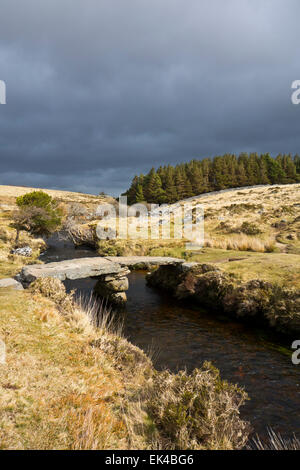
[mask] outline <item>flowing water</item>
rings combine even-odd
[[[222,377],[245,388],[251,399],[241,410],[242,417],[250,421],[255,432],[264,437],[269,426],[286,437],[291,437],[294,432],[300,438],[300,366],[292,365],[290,344],[279,346],[282,339],[273,334],[235,322],[226,318],[190,307],[171,298],[168,294],[147,286],[145,280],[145,273],[140,271],[129,274],[128,302],[123,311],[118,313],[124,320],[124,335],[133,343],[153,355],[155,365],[157,369],[168,368],[173,371],[185,368],[189,371],[200,366],[206,360],[211,361],[221,372]],[[64,245],[56,241],[45,255],[45,262],[61,259],[95,256],[95,253],[85,249],[75,250],[68,242]],[[77,293],[89,296],[96,281],[91,279],[64,282],[68,290],[75,288]]]

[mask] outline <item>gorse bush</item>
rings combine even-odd
[[[58,205],[57,201],[47,194],[42,191],[35,191],[16,198],[16,202],[18,207],[18,210],[14,212],[13,216],[14,226],[17,230],[17,240],[19,235],[20,230],[25,230],[35,235],[45,235],[47,236],[58,229],[62,222],[63,212],[61,208]]]
[[[108,241],[102,240],[98,242],[98,253],[102,256],[124,256],[126,252],[126,245],[123,241],[115,240],[110,240]]]
[[[50,196],[46,193],[40,190],[41,191],[34,191],[18,197],[16,200],[18,207],[33,206],[47,209],[51,207],[52,206],[54,201],[53,200],[51,196]]]
[[[217,228],[218,230],[227,234],[236,233],[242,233],[246,235],[251,235],[249,236],[261,234],[262,232],[258,226],[253,222],[244,221],[240,226],[233,226],[229,223],[224,221],[221,221]]]
[[[246,392],[236,386],[222,380],[218,370],[206,361],[201,369],[195,369],[190,375],[183,371],[175,374],[165,371],[155,375],[153,383],[152,394],[147,404],[149,414],[157,429],[162,448],[168,449],[240,449],[245,445],[249,431],[249,424],[241,420],[239,414],[239,408],[248,398]]]
[[[243,233],[247,235],[257,235],[262,233],[258,226],[254,223],[245,221],[246,222],[243,222],[239,230]]]

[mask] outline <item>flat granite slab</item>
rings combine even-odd
[[[133,266],[141,264],[156,266],[157,265],[168,265],[184,263],[186,261],[183,259],[169,257],[149,256],[134,256],[122,257],[108,256],[104,259],[106,259],[112,262],[118,263],[122,266]]]
[[[127,257],[96,257],[82,258],[42,264],[28,265],[23,268],[20,274],[21,281],[25,284],[29,284],[38,278],[51,277],[57,278],[61,280],[72,280],[93,277],[99,277],[103,275],[124,275],[128,274],[127,267],[141,265],[149,266],[164,265],[173,265],[185,263],[183,259],[167,257],[135,256]]]
[[[125,270],[120,264],[110,261],[102,257],[91,257],[87,258],[82,258],[44,264],[28,265],[23,268],[20,275],[22,282],[29,283],[33,282],[36,278],[53,277],[61,280],[65,280],[67,279],[72,280],[92,277],[96,277],[107,274],[116,274],[121,273]]]

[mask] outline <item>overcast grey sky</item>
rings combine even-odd
[[[117,195],[128,187],[133,174],[148,171],[150,167],[231,152],[251,151],[276,153],[283,152],[300,153],[300,107],[291,104],[291,82],[300,78],[299,46],[300,42],[300,0],[0,0],[0,78],[7,83],[7,104],[0,107],[0,183],[76,190],[94,193],[104,191]]]

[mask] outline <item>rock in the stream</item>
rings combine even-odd
[[[0,288],[12,288],[16,290],[23,290],[23,287],[21,283],[12,278],[6,278],[4,279],[0,279]]]
[[[105,282],[108,289],[109,290],[112,292],[122,292],[128,290],[129,286],[128,278],[125,276],[123,277],[107,280],[105,278]]]
[[[110,295],[109,300],[112,304],[119,307],[125,305],[127,301],[127,297],[125,292],[117,292]]]
[[[106,280],[100,278],[94,288],[95,293],[99,294],[103,297],[110,297],[112,293],[123,292],[127,290],[128,290],[129,285],[127,277],[122,277],[122,278],[110,280],[111,281],[104,281]]]

